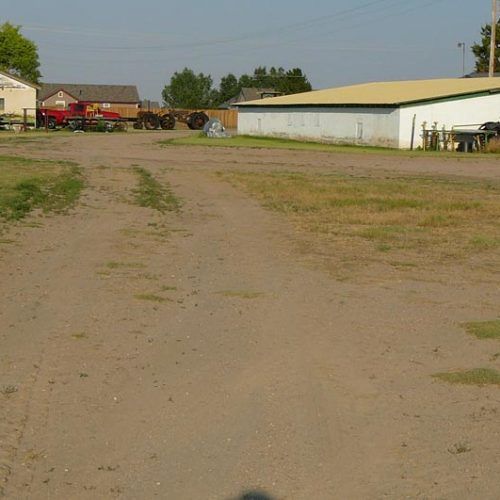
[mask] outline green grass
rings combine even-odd
[[[443,157],[446,156],[456,157],[462,153],[426,151],[415,150],[413,151],[382,147],[364,146],[344,144],[329,144],[317,142],[268,137],[239,135],[228,138],[219,139],[206,137],[204,134],[198,134],[164,140],[157,142],[163,146],[202,146],[243,148],[262,149],[281,149],[307,151],[314,151],[334,153],[374,153],[387,154],[399,156],[420,156],[424,157],[435,156]],[[473,158],[484,157],[492,159],[492,153],[488,154],[475,154]]]
[[[442,381],[452,384],[477,385],[481,386],[490,385],[500,385],[500,373],[496,370],[488,368],[477,368],[463,371],[439,373],[432,376]]]
[[[134,191],[135,201],[138,206],[151,208],[163,213],[167,211],[178,211],[181,206],[181,201],[173,193],[169,185],[164,183],[163,184],[156,180],[149,171],[141,167],[134,167],[134,171],[137,175],[139,180],[138,186]]]
[[[84,182],[79,169],[73,163],[30,159],[18,157],[0,156],[0,218],[6,221],[20,220],[34,210],[39,209],[45,212],[61,212],[74,205],[78,199],[84,186]]]
[[[171,302],[171,299],[165,298],[155,294],[147,293],[149,294],[139,294],[135,295],[135,298],[139,300],[149,301],[158,303]]]
[[[111,261],[106,263],[106,267],[110,269],[137,269],[146,268],[145,264],[141,263],[131,262],[123,262]]]
[[[313,234],[316,240],[335,247],[331,258],[372,261],[399,252],[409,253],[410,261],[432,263],[434,259],[459,259],[500,248],[500,183],[472,180],[460,180],[437,177],[419,177],[415,176],[376,178],[331,174],[317,174],[286,172],[218,172],[220,177],[254,196],[268,209],[282,214],[289,218],[299,234]],[[388,258],[387,262],[401,259]]]
[[[491,320],[493,321],[473,322],[468,322],[463,325],[467,333],[476,337],[480,339],[500,339],[500,320]]]

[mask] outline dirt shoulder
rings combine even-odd
[[[298,250],[296,230],[287,220],[262,208],[259,203],[213,174],[223,170],[337,172],[359,175],[434,175],[499,180],[497,163],[480,160],[427,159],[301,152],[173,147],[160,148],[155,142],[165,134],[134,133],[118,135],[78,135],[22,144],[0,144],[0,153],[73,161],[81,165],[87,185],[80,203],[67,215],[34,217],[12,227],[0,254],[2,304],[0,338],[0,495],[9,498],[113,498],[238,499],[245,491],[262,490],[274,499],[389,498],[496,498],[500,494],[496,479],[500,465],[495,443],[499,406],[497,387],[451,386],[433,379],[435,372],[486,365],[500,369],[498,341],[480,342],[468,336],[460,325],[464,321],[497,317],[500,292],[496,278],[481,273],[465,280],[458,267],[437,281],[432,274],[413,277],[379,275],[368,281],[339,281]],[[133,191],[138,184],[133,165],[147,169],[159,181],[169,185],[182,202],[182,210],[162,213],[133,204]]]

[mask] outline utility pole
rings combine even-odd
[[[456,46],[460,49],[462,49],[462,76],[465,76],[465,49],[466,45],[465,42],[459,42]]]
[[[492,0],[492,13],[491,36],[490,56],[489,65],[489,77],[493,77],[495,73],[496,51],[496,38],[497,16],[497,0]]]

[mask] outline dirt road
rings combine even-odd
[[[14,243],[1,245],[0,262],[2,305],[0,317],[0,496],[11,499],[239,499],[248,491],[263,491],[272,499],[465,498],[493,499],[500,497],[498,440],[499,388],[449,386],[432,378],[431,374],[458,366],[484,364],[500,346],[475,342],[458,327],[461,321],[499,316],[500,288],[496,280],[465,281],[459,273],[444,280],[389,280],[384,276],[369,283],[341,282],[307,263],[294,248],[294,231],[282,217],[270,213],[213,174],[224,169],[333,169],[363,172],[420,172],[499,179],[500,170],[494,162],[402,158],[301,152],[157,147],[159,134],[140,134],[61,137],[46,142],[3,145],[2,154],[73,160],[83,166],[87,187],[79,205],[70,214],[30,219],[41,226],[21,224],[9,230]],[[146,167],[159,180],[168,181],[183,203],[182,212],[163,214],[130,203],[136,180],[131,166]]]

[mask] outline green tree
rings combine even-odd
[[[214,91],[214,98],[213,96],[214,105],[218,106],[219,105],[226,102],[237,95],[238,95],[241,90],[238,80],[234,74],[230,73],[229,74],[221,78],[219,89]]]
[[[21,26],[15,26],[8,22],[0,26],[0,68],[5,71],[15,74],[22,78],[34,83],[38,83],[41,76],[39,69],[40,64],[39,62],[37,46],[31,41],[24,37],[20,32]]]
[[[186,108],[190,109],[211,107],[214,95],[212,85],[213,82],[211,76],[200,73],[197,76],[191,69],[185,68],[180,72],[175,72],[170,81],[169,85],[165,86],[162,92],[162,96],[165,104],[169,107],[176,108]]]
[[[491,37],[491,24],[487,24],[481,28],[481,42],[475,43],[472,47],[472,51],[476,59],[475,68],[477,72],[489,72]],[[495,51],[496,58],[495,65],[496,71],[500,71],[500,23],[497,23],[496,28],[496,53]]]
[[[270,67],[269,72],[265,66],[258,66],[254,71],[252,76],[246,75],[242,75],[239,80],[239,87],[272,88],[286,95],[295,93],[306,92],[312,90],[311,85],[307,77],[300,68],[294,68],[288,71],[281,67]]]

